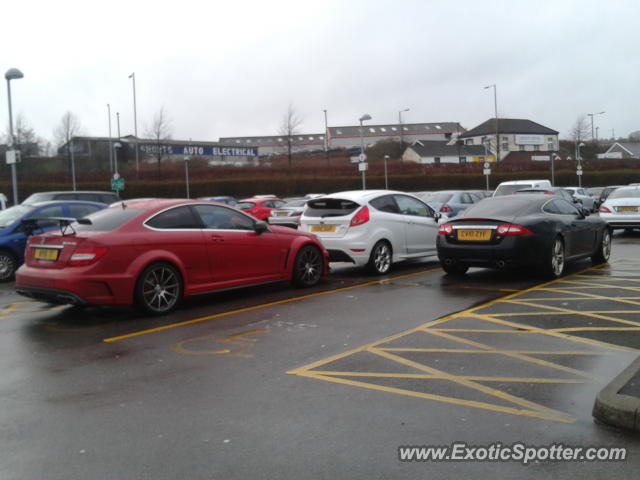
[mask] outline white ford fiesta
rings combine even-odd
[[[349,262],[359,266],[366,266],[372,273],[381,275],[389,272],[393,263],[406,259],[436,255],[436,239],[438,235],[438,223],[441,218],[446,218],[415,196],[398,191],[380,190],[362,190],[336,193],[309,200],[300,220],[299,230],[314,233],[328,250],[331,262]]]

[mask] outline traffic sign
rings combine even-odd
[[[7,164],[11,164],[20,163],[21,159],[20,152],[19,150],[7,150],[6,153],[6,162]]]
[[[123,191],[125,187],[125,185],[124,178],[115,178],[111,180],[111,190],[118,191]]]
[[[583,175],[583,171],[582,170],[578,170],[576,171],[577,175],[577,176],[581,176]]]
[[[367,171],[368,169],[368,163],[364,162],[360,162],[359,165],[359,171],[362,172]]]
[[[484,162],[484,166],[483,164],[484,169],[489,169],[490,167],[490,163],[488,162]]]
[[[360,153],[358,157],[360,162],[365,162],[367,158],[366,154],[364,153]]]
[[[486,175],[490,175],[491,173],[491,169],[489,168],[484,168],[483,170],[483,174]]]

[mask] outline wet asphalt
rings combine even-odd
[[[615,234],[611,264],[595,268],[587,260],[570,265],[568,275],[548,285],[526,272],[496,272],[474,268],[462,279],[445,276],[434,259],[397,266],[390,276],[376,280],[351,267],[337,267],[329,279],[315,290],[295,290],[284,283],[197,298],[166,318],[145,318],[128,309],[74,309],[49,306],[17,297],[9,284],[0,287],[0,399],[0,479],[69,479],[368,478],[445,478],[638,478],[640,442],[634,435],[595,423],[590,415],[596,393],[637,356],[640,349],[640,234]],[[612,463],[543,462],[525,466],[514,462],[400,462],[398,446],[446,445],[456,441],[477,445],[524,443],[535,445],[615,446],[629,448],[627,461]]]

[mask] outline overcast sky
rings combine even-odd
[[[565,138],[579,114],[606,111],[595,118],[601,137],[624,136],[640,128],[638,47],[640,43],[640,1],[617,1],[490,1],[377,0],[295,1],[130,1],[11,0],[3,5],[1,71],[19,67],[25,78],[11,82],[14,115],[21,114],[40,136],[50,139],[64,112],[71,111],[78,117],[88,135],[108,135],[107,103],[111,104],[114,136],[119,111],[122,136],[133,133],[133,94],[130,73],[136,73],[139,136],[143,136],[155,113],[163,106],[170,117],[174,139],[215,140],[222,136],[275,135],[290,102],[302,118],[301,133],[318,133],[324,130],[323,108],[328,110],[329,126],[353,125],[364,112],[372,115],[371,124],[397,123],[399,109],[411,109],[402,115],[405,123],[457,121],[468,129],[494,116],[493,90],[482,87],[496,83],[499,117],[527,118],[557,130]],[[0,90],[0,124],[6,132],[8,123],[6,87]]]

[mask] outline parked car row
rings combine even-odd
[[[533,268],[551,278],[562,276],[567,261],[589,257],[595,262],[607,261],[611,252],[611,229],[634,226],[633,214],[640,209],[640,186],[618,188],[603,207],[625,220],[605,221],[604,211],[597,217],[577,207],[568,191],[530,182],[528,189],[520,183],[507,203],[501,196],[482,198],[484,192],[448,191],[445,203],[429,203],[428,198],[444,198],[444,191],[423,198],[406,192],[383,190],[359,190],[285,200],[265,195],[239,201],[236,206],[207,199],[195,200],[145,199],[121,201],[110,205],[76,201],[13,207],[0,213],[23,229],[24,265],[16,272],[16,291],[28,297],[53,303],[81,305],[133,305],[150,314],[165,314],[176,308],[183,299],[202,293],[284,280],[303,287],[315,286],[329,271],[329,262],[345,262],[364,267],[377,276],[389,273],[394,263],[408,259],[437,255],[445,271],[457,276],[473,266],[496,268],[518,267]],[[35,210],[55,205],[62,208],[46,222]],[[17,209],[27,209],[35,221],[19,222]],[[455,212],[454,196],[462,202],[473,197],[473,202]],[[30,226],[41,229],[27,240]],[[451,207],[451,216],[440,211],[445,204]]]

